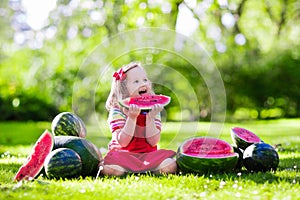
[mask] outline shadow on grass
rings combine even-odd
[[[300,177],[295,175],[298,172],[295,170],[290,170],[282,168],[275,172],[260,172],[252,173],[244,169],[236,171],[227,172],[221,173],[222,172],[216,173],[199,174],[193,173],[184,173],[186,174],[178,173],[172,176],[161,174],[155,174],[150,172],[140,173],[129,173],[120,177],[108,176],[99,176],[98,180],[104,179],[103,178],[112,180],[119,179],[131,179],[134,181],[140,178],[159,178],[157,179],[168,177],[179,177],[191,176],[196,178],[201,177],[208,180],[227,181],[242,181],[249,180],[258,184],[264,184],[268,183],[268,184],[285,182],[290,184],[299,183],[300,181]],[[0,163],[0,174],[6,174],[5,182],[12,182],[13,177],[19,169],[20,164],[14,163]],[[86,179],[96,180],[96,176],[89,176],[82,179]],[[38,177],[42,175],[47,180],[48,180],[45,175],[43,170],[36,176]],[[81,177],[75,180],[79,180],[83,178]]]
[[[300,157],[293,157],[289,158],[281,158],[280,161],[278,169],[279,170],[284,171],[282,170],[289,171],[295,171],[299,172],[300,170]]]
[[[298,176],[282,176],[277,174],[279,173],[275,172],[250,172],[246,170],[240,170],[239,172],[221,173],[217,173],[199,174],[195,174],[191,173],[183,174],[183,176],[187,176],[191,175],[196,176],[202,176],[207,179],[211,179],[220,181],[233,180],[250,180],[256,183],[256,184],[275,183],[283,182],[292,183],[299,183],[300,181],[300,177]]]
[[[220,181],[233,180],[249,180],[254,182],[258,184],[287,182],[288,183],[300,183],[300,176],[295,175],[300,171],[299,169],[300,157],[295,156],[293,157],[290,156],[290,153],[288,153],[289,157],[285,158],[280,158],[280,162],[278,168],[276,172],[262,172],[252,173],[248,171],[244,168],[237,170],[222,173],[220,172],[214,172],[216,173],[211,172],[206,174],[200,174],[187,173],[185,174],[179,173],[175,176],[181,177],[179,176],[188,176],[203,177],[206,179],[212,179]],[[18,170],[21,165],[20,163],[16,163],[8,161],[6,162],[0,162],[0,174],[15,174]],[[130,173],[121,177],[105,177],[111,179],[126,179],[132,177],[137,177],[141,176],[154,177],[158,178],[168,176],[166,175],[155,174],[148,172],[137,174]],[[103,178],[103,176],[100,176],[99,179]],[[299,155],[297,151],[295,155]],[[94,176],[90,178],[95,178]]]

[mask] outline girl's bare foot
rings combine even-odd
[[[175,159],[171,158],[169,158],[165,159],[157,168],[155,168],[153,172],[159,174],[168,174],[172,173],[173,174],[177,172],[177,164]]]

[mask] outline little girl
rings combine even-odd
[[[143,112],[137,105],[132,105],[127,109],[119,106],[118,100],[130,97],[137,97],[146,94],[153,94],[151,83],[149,80],[145,71],[139,63],[131,63],[123,67],[113,74],[114,79],[112,85],[111,90],[106,103],[106,107],[109,112],[108,122],[112,133],[112,138],[108,146],[109,151],[104,158],[104,163],[102,173],[104,175],[120,176],[126,174],[127,172],[136,173],[141,173],[149,171],[155,173],[175,173],[177,170],[176,160],[173,158],[176,153],[171,150],[166,150],[162,149],[158,150],[157,145],[160,139],[161,123],[160,113],[164,107],[155,104],[149,112]]]

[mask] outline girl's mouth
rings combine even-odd
[[[147,90],[145,89],[143,89],[138,92],[140,96],[141,94],[141,96],[147,93]]]

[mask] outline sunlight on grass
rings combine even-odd
[[[5,139],[0,140],[0,199],[55,199],[58,197],[62,199],[131,199],[149,199],[149,197],[156,199],[230,199],[234,198],[241,199],[299,199],[300,189],[299,185],[300,181],[299,171],[300,165],[300,131],[299,120],[293,119],[291,120],[282,120],[260,121],[237,123],[228,123],[224,124],[220,137],[231,144],[230,128],[237,126],[244,127],[254,132],[266,142],[270,144],[278,144],[278,151],[280,159],[279,167],[276,172],[256,173],[251,173],[243,169],[226,173],[206,174],[183,174],[163,176],[159,176],[151,174],[129,175],[120,178],[108,177],[100,177],[96,180],[92,177],[67,180],[52,180],[48,179],[44,176],[40,176],[33,181],[17,183],[11,181],[19,168],[25,161],[32,149],[34,143],[41,133],[41,131],[49,125],[49,123],[7,123],[0,123],[0,133],[6,133]],[[195,136],[205,136],[211,125],[209,122],[191,123],[164,123],[160,145],[161,148],[168,148],[176,150],[181,143],[187,138]],[[88,139],[94,143],[99,147],[105,147],[110,138],[108,133],[103,134],[99,132],[98,125],[88,125]],[[18,137],[21,135],[18,131],[22,132],[22,137]],[[102,130],[108,131],[105,127]],[[23,139],[25,144],[21,144]]]
[[[0,156],[8,157],[6,156],[13,157],[23,157],[28,155],[31,151],[33,147],[33,143],[32,145],[24,145],[8,146],[0,145],[0,154],[3,154]]]

